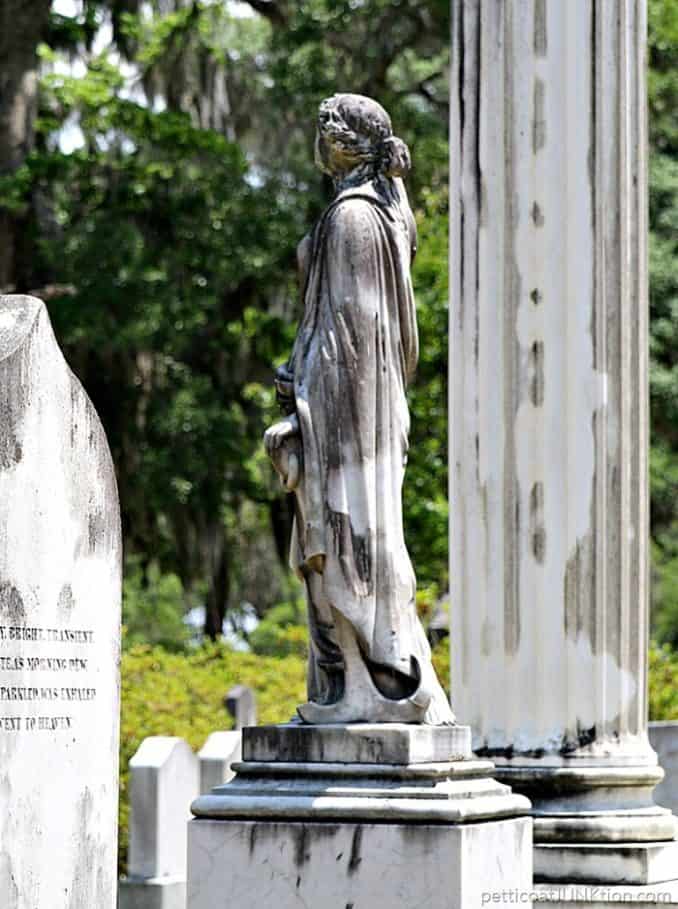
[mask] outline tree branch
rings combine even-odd
[[[273,23],[279,25],[285,25],[287,21],[287,17],[276,0],[244,0],[250,7]]]
[[[429,77],[421,82],[412,91],[421,95],[432,105],[442,110],[449,110],[449,103],[447,98],[441,99],[428,87],[428,83],[435,77]]]

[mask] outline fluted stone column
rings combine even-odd
[[[536,842],[668,841],[674,837],[674,818],[652,803],[652,790],[663,775],[647,737],[648,538],[648,342],[645,51],[645,0],[454,0],[451,101],[451,346],[450,357],[453,700],[456,712],[473,726],[476,751],[495,760],[499,776],[532,798]]]

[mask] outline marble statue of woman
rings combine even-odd
[[[418,360],[418,337],[410,268],[416,249],[416,227],[402,180],[411,166],[408,147],[394,135],[388,113],[373,99],[353,94],[337,94],[321,103],[317,120],[316,164],[333,179],[336,195],[298,251],[304,310],[290,361],[277,371],[276,388],[286,418],[266,431],[265,446],[286,488],[294,491],[296,511],[291,560],[306,585],[310,634],[308,701],[297,710],[305,723],[392,722],[450,724],[455,720],[432,666],[430,648],[415,609],[415,577],[404,539],[401,500],[410,421],[405,392]]]

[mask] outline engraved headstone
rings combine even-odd
[[[0,298],[0,897],[2,909],[111,909],[115,906],[117,833],[121,535],[115,475],[105,435],[93,406],[63,358],[52,331],[46,308],[38,299],[24,296],[5,296]]]

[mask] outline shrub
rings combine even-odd
[[[445,637],[435,645],[432,651],[432,657],[433,665],[439,680],[449,697],[450,689],[450,641],[448,637]]]
[[[308,652],[308,630],[306,626],[293,625],[281,626],[263,620],[249,636],[249,642],[255,654],[269,656],[292,656],[305,657]]]
[[[649,715],[651,720],[667,720],[678,719],[678,653],[668,645],[659,646],[652,643],[649,653]]]
[[[283,656],[296,655],[304,658],[308,652],[308,627],[302,624],[304,617],[304,612],[299,602],[291,602],[278,605],[268,610],[264,617],[248,637],[248,643],[254,653],[266,656]]]
[[[263,723],[284,722],[292,717],[298,704],[305,699],[305,661],[297,656],[274,658],[233,651],[222,644],[210,644],[189,653],[171,653],[158,646],[140,645],[131,647],[122,657],[122,701],[120,762],[119,865],[122,874],[126,870],[129,807],[128,764],[144,738],[153,734],[183,737],[193,749],[198,750],[211,732],[231,728],[232,721],[223,704],[225,693],[237,683],[248,685],[256,692],[259,721]]]
[[[184,621],[185,599],[182,583],[177,575],[169,573],[163,574],[156,563],[152,563],[144,575],[138,559],[131,557],[126,561],[122,617],[125,630],[123,644],[125,649],[141,644],[159,645],[167,650],[180,651],[189,644],[191,631]]]

